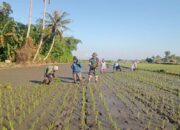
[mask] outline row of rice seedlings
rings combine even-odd
[[[61,87],[60,90],[55,91],[54,95],[51,96],[51,98],[46,106],[45,110],[44,108],[42,112],[41,110],[41,113],[38,114],[33,123],[32,123],[30,128],[29,129],[29,130],[33,130],[40,121],[41,118],[42,120],[47,111],[48,110],[52,107],[55,102],[55,100],[59,97],[57,96],[61,95],[62,91],[63,93],[64,87]]]
[[[0,83],[0,126],[2,126],[3,125],[3,121],[2,108],[2,87],[1,89],[2,85]],[[1,128],[2,127],[0,127],[0,128]]]
[[[86,94],[85,96],[86,91],[86,87],[84,86],[83,85],[82,92],[82,101],[81,114],[81,121],[80,128],[83,130],[85,130],[86,126],[85,121],[86,116],[85,118],[85,112],[86,98]]]
[[[147,77],[147,74],[149,73],[145,73],[141,74],[143,73],[138,74],[140,73],[136,73],[132,74],[128,73],[125,75],[129,75],[127,76],[130,77],[141,82],[143,82],[143,83],[152,85],[152,87],[156,87],[157,89],[162,90],[171,94],[174,94],[178,92],[174,91],[177,89],[177,86],[172,86],[174,85],[170,84],[164,80],[164,83],[162,79],[161,81],[157,75],[156,75],[149,77]]]
[[[75,105],[76,106],[78,102],[77,103],[78,97],[77,96],[79,88],[79,86],[76,86],[75,92],[72,103],[71,104],[71,109],[69,114],[70,114],[65,120],[65,130],[69,130],[70,124],[71,118],[72,120],[73,113],[75,109]]]
[[[1,104],[3,103],[4,108],[3,108],[0,106],[0,112],[2,113],[2,109],[3,109],[4,109],[3,114],[3,116],[1,113],[0,123],[1,123],[0,127],[4,125],[3,122],[3,120],[7,120],[8,124],[6,122],[6,127],[11,128],[9,129],[14,129],[14,126],[18,124],[14,121],[16,120],[18,123],[19,126],[26,117],[26,115],[30,114],[32,112],[31,108],[32,105],[34,110],[40,103],[42,98],[42,94],[43,94],[42,90],[46,90],[48,89],[38,86],[18,86],[13,88],[11,84],[11,83],[7,82],[3,87],[1,84],[1,92],[2,92],[3,89],[3,98],[1,93],[1,97]],[[28,91],[31,89],[33,91]],[[28,110],[28,114],[27,112]],[[41,89],[42,88],[44,89]]]
[[[155,98],[152,98],[155,96],[151,91],[149,92],[144,91],[144,89],[147,89],[145,87],[141,88],[143,89],[137,90],[137,88],[133,87],[131,88],[135,90],[132,90],[137,92],[135,93],[140,93],[148,100],[152,103],[153,102]],[[165,96],[162,95],[162,99],[161,97],[162,101],[165,101],[163,100],[167,101]],[[165,105],[167,106],[168,103],[164,102]],[[133,82],[131,86],[135,85],[134,84]],[[141,92],[138,92],[139,91]]]
[[[107,113],[109,121],[110,121],[113,129],[116,130],[120,130],[120,127],[119,129],[115,120],[114,120],[109,109],[109,107],[107,103],[106,104],[106,100],[102,92],[98,86],[95,86],[96,90],[99,94],[100,95],[98,95],[101,101],[102,102],[105,109]]]
[[[101,122],[98,118],[99,113],[96,107],[96,103],[94,98],[93,89],[91,89],[95,87],[88,85],[88,88],[90,91],[91,98],[92,102],[93,110],[95,117],[95,122],[98,127],[98,130],[102,130],[103,129],[101,125]]]
[[[55,112],[55,116],[53,118],[52,122],[50,122],[48,126],[48,130],[53,130],[54,129],[56,125],[56,121],[59,117],[59,115],[63,114],[61,113],[63,109],[63,107],[64,109],[67,104],[68,106],[68,96],[70,96],[70,93],[72,89],[72,84],[68,89],[63,98],[62,103],[63,104],[59,105]]]
[[[36,110],[37,107],[41,105],[39,104],[43,104],[42,103],[43,98],[46,98],[47,95],[46,95],[48,91],[42,91],[44,92],[43,94],[41,90],[39,90],[43,87],[47,87],[45,86],[38,86],[31,95],[31,97],[30,101],[28,105],[29,106],[27,111],[26,109],[24,110],[28,112],[28,116],[30,114],[35,110]],[[32,122],[31,129],[32,129],[34,128],[37,123],[38,125],[39,119],[40,121],[40,116],[37,116],[33,123]],[[57,86],[51,86],[51,88],[49,89],[49,93],[50,92],[54,91]],[[24,111],[24,116],[23,121],[25,118],[25,113]],[[21,122],[20,123],[21,125]]]
[[[105,79],[107,80],[103,79],[103,83],[106,84],[107,87],[120,99],[127,108],[131,109],[131,111],[135,111],[136,114],[137,110],[139,114],[139,109],[137,105],[134,101],[135,100],[133,96],[129,96],[129,95],[124,89],[122,85],[123,84],[117,85],[113,83],[115,82],[111,79],[107,78]],[[140,117],[140,114],[139,115]]]
[[[13,88],[9,90],[8,89],[4,89],[4,93],[7,95],[4,95],[5,105],[5,109],[7,110],[3,113],[6,113],[6,117],[7,117],[9,123],[8,127],[11,129],[14,129],[14,127],[21,124],[28,114],[29,115],[32,111],[32,109],[35,109],[40,103],[43,95],[41,94],[43,89],[45,92],[46,88],[40,89],[43,87],[39,86],[38,87],[24,86],[17,86],[16,89],[13,89]],[[29,91],[30,87],[31,89],[32,91]],[[33,91],[32,88],[33,88],[34,88]]]
[[[114,88],[117,88],[116,90],[115,90],[116,92],[120,92],[118,91],[118,88],[121,89],[121,91],[123,91],[123,95],[125,93],[125,91],[123,91],[122,87],[120,88],[115,85],[115,86],[113,86],[113,90]],[[137,116],[139,118],[140,115],[142,113],[138,112],[138,115]],[[129,96],[130,98],[129,98],[130,100],[134,100],[134,98],[131,98],[131,96]],[[125,88],[128,89],[128,86],[126,86]],[[149,125],[148,126],[150,126],[151,123],[149,123]],[[118,83],[117,81],[116,83]],[[130,106],[128,105],[128,107]],[[113,81],[114,81],[114,78]],[[119,93],[118,93],[117,96]],[[148,121],[151,122],[151,121]],[[122,84],[121,85],[122,86]],[[112,86],[112,85],[111,86]],[[128,95],[127,96],[128,96]],[[133,101],[132,102],[133,102]],[[134,109],[134,108],[133,109]]]
[[[168,116],[167,111],[164,110],[164,106],[167,106],[167,103],[164,101],[166,101],[164,95],[162,95],[159,99],[155,97],[154,96],[155,100],[154,98],[155,102],[156,103],[160,102],[159,103],[160,106],[159,106],[156,104],[155,103],[156,109],[154,110],[158,109],[156,110],[164,115],[165,114],[166,116],[167,114]],[[143,92],[144,89],[141,90],[143,91],[138,91],[140,92],[136,91],[135,93],[140,93],[138,95],[138,99],[139,99],[144,103],[145,103],[150,107],[153,109],[152,105],[153,103],[152,102],[150,103],[146,101],[152,101],[150,100],[149,99],[148,95],[144,95],[144,90]],[[135,89],[137,88],[133,86],[137,84],[131,84],[133,85],[129,85],[133,87],[130,87]],[[172,106],[174,106],[173,104]],[[152,96],[151,97],[152,99]]]
[[[119,84],[118,86],[118,82],[116,80],[114,80],[119,78],[117,77],[119,76],[115,75],[115,79],[114,79],[113,77],[113,79],[106,77],[106,79],[107,80],[103,79],[104,85],[105,83],[107,87],[120,99],[127,108],[128,109],[134,113],[136,113],[136,115],[134,115],[137,119],[143,121],[143,122],[146,121],[142,118],[144,118],[143,115],[145,114],[141,113],[144,111],[145,113],[146,108],[144,107],[140,107],[140,108],[138,107],[143,105],[138,105],[137,102],[135,102],[135,98],[132,96],[128,96],[132,94],[127,93],[128,89],[128,86],[125,86],[124,88],[123,84]],[[149,127],[151,124],[151,120],[149,120]],[[126,88],[125,90],[123,89]],[[117,86],[116,84],[117,82]]]

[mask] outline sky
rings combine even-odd
[[[71,18],[73,21],[69,26],[72,30],[65,32],[64,36],[73,36],[81,40],[83,42],[78,45],[78,50],[72,53],[81,59],[86,59],[90,58],[93,52],[97,52],[99,58],[112,59],[114,60],[119,59],[144,59],[151,56],[156,55],[164,56],[164,51],[171,51],[172,54],[180,55],[180,0],[51,0],[51,4],[47,4],[47,12],[51,13],[52,11],[57,10],[64,11],[70,14],[67,18]],[[12,17],[17,21],[27,24],[28,22],[29,0],[0,0],[0,4],[3,1],[8,2],[12,6],[13,12]],[[33,13],[32,20],[34,24],[37,19],[42,17],[43,7],[43,0],[33,0]]]

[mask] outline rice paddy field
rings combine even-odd
[[[107,73],[98,75],[100,78],[98,83],[91,82],[91,83],[84,82],[83,84],[73,84],[70,68],[70,65],[61,65],[56,78],[51,85],[44,85],[40,84],[42,77],[42,71],[45,67],[19,69],[21,68],[6,70],[0,70],[0,130],[180,130],[180,77],[175,75],[139,70],[132,72],[124,67],[122,72],[118,72],[112,73],[112,68],[108,69]],[[87,79],[88,66],[84,65],[82,75]],[[180,72],[179,68],[169,69],[172,73]]]
[[[179,75],[180,77],[180,65],[170,64],[153,64],[142,63],[138,64],[138,69],[150,71],[159,72],[163,72],[168,74]],[[126,64],[122,64],[123,66],[130,67],[131,65],[127,63]]]

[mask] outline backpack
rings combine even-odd
[[[91,60],[90,58],[90,65],[92,69],[96,69],[98,67],[99,63],[99,59],[97,57],[96,59],[92,58]]]

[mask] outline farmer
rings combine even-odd
[[[94,52],[92,55],[92,57],[89,61],[89,77],[88,81],[90,82],[94,74],[95,78],[95,82],[98,82],[98,74],[97,69],[99,65],[99,60],[97,56],[97,53]]]
[[[58,69],[58,66],[48,65],[50,66],[46,67],[44,77],[43,83],[48,84],[48,86],[51,82],[54,77],[55,79],[55,73]]]
[[[74,55],[72,66],[71,64],[71,68],[73,73],[73,78],[75,85],[77,82],[78,79],[81,83],[82,80],[81,71],[82,66],[81,65],[78,61],[77,57],[75,56]]]
[[[115,62],[113,65],[113,73],[116,69],[117,72],[118,70],[121,71],[121,67],[118,62]]]
[[[101,68],[100,69],[101,73],[104,73],[107,67],[106,66],[106,61],[105,63],[104,59],[102,59],[101,64]]]
[[[131,66],[131,70],[133,71],[137,70],[137,63],[138,62],[134,61]]]

